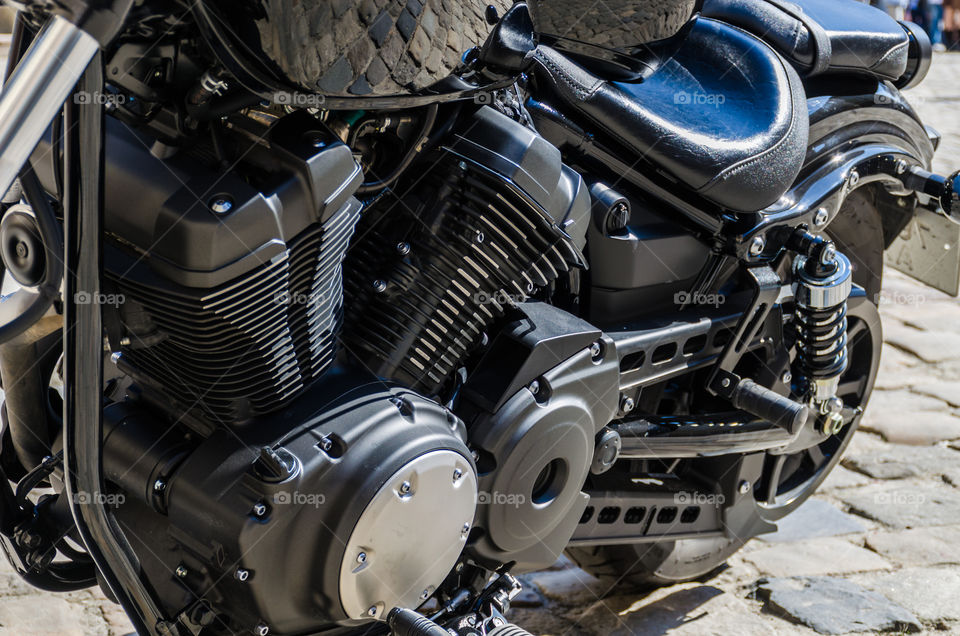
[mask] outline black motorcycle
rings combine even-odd
[[[0,107],[0,253],[4,267],[0,359],[4,397],[0,489],[0,535],[6,555],[26,582],[54,592],[98,585],[124,608],[141,635],[272,634],[521,635],[505,616],[520,586],[514,574],[551,566],[564,551],[585,570],[621,585],[666,584],[702,576],[804,502],[835,466],[858,425],[877,373],[882,333],[877,307],[885,250],[899,240],[908,265],[928,256],[920,242],[897,237],[909,226],[960,222],[959,179],[927,172],[940,136],[922,123],[899,91],[922,81],[931,63],[930,43],[922,31],[855,0],[606,0],[594,4],[561,0],[359,0],[23,0],[19,10]],[[960,262],[934,282],[955,294]]]

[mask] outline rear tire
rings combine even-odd
[[[618,587],[657,587],[698,579],[714,571],[745,544],[746,540],[719,538],[687,539],[668,542],[569,548],[566,553],[580,567],[613,588]],[[854,282],[864,288],[873,304],[877,304],[881,288],[884,247],[881,220],[875,201],[875,190],[863,188],[848,195],[841,211],[826,231],[836,243],[839,251],[848,256],[853,267]],[[791,499],[788,505],[762,513],[772,521],[781,518],[794,510],[811,496],[836,464],[852,433],[841,444],[840,449],[804,488],[802,494]]]

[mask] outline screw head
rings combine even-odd
[[[238,568],[235,572],[235,577],[238,581],[243,582],[247,581],[249,579],[250,573],[249,571],[243,568]]]
[[[626,414],[630,412],[634,409],[635,405],[634,401],[631,397],[627,396],[623,396],[621,400],[620,407],[622,412]]]
[[[764,237],[760,236],[755,236],[750,243],[749,250],[749,254],[753,256],[757,256],[761,254],[765,247],[765,241]]]
[[[185,578],[189,573],[187,567],[180,565],[176,568],[175,573],[178,578]]]
[[[738,488],[738,492],[742,495],[749,493],[751,489],[751,485],[749,481],[744,480],[739,483]]]
[[[267,508],[265,504],[261,502],[257,502],[252,509],[254,516],[261,518],[265,516],[267,512]]]
[[[426,589],[421,592],[420,597],[421,600],[425,600],[430,597],[430,593],[428,589]]]
[[[410,493],[412,489],[412,485],[409,481],[405,481],[400,485],[399,490],[400,494],[405,495]]]
[[[372,606],[367,610],[367,614],[372,617],[376,616],[378,612],[378,610],[376,606]]]
[[[848,178],[848,183],[850,188],[854,188],[858,185],[860,180],[860,176],[858,171],[854,169],[850,171]]]
[[[367,560],[367,555],[365,552],[361,552],[357,555],[356,560],[358,564],[364,564]]]
[[[373,281],[372,286],[376,293],[381,293],[385,291],[387,287],[387,283],[380,279],[376,279],[378,280]]]
[[[785,384],[789,384],[792,380],[792,374],[790,370],[785,370],[787,371],[784,371],[781,377],[781,381]]]
[[[401,255],[405,256],[410,253],[411,248],[409,243],[405,242],[401,242],[396,245],[397,252]]]
[[[728,388],[731,384],[731,380],[728,378],[723,378],[720,383],[723,388]]]
[[[896,166],[896,170],[897,174],[904,174],[908,168],[908,163],[902,159],[897,162]]]
[[[455,469],[453,475],[453,479],[454,483],[459,482],[463,476],[463,471],[460,469]]]
[[[590,348],[591,356],[593,359],[597,359],[601,356],[602,348],[600,342],[594,342]]]
[[[257,626],[255,632],[258,636],[267,636],[269,633],[269,628],[266,624],[261,622]]]
[[[823,227],[827,222],[829,218],[829,211],[825,208],[820,208],[816,213],[814,219],[814,225],[819,228]]]
[[[529,386],[528,388],[530,392],[534,395],[538,394],[540,389],[540,385],[538,381],[534,380]]]
[[[233,201],[228,197],[215,197],[210,203],[210,209],[217,214],[227,214],[233,207]]]
[[[325,452],[330,451],[333,447],[333,441],[328,437],[324,436],[318,443],[319,448]]]
[[[162,479],[157,479],[153,485],[153,491],[156,493],[161,493],[165,490],[166,486],[166,482]]]
[[[464,523],[461,529],[461,535],[464,536],[468,535],[470,531],[471,527],[469,523]]]
[[[826,246],[821,253],[821,264],[828,265],[835,262],[837,253],[836,246],[831,243]]]

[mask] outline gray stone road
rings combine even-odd
[[[731,560],[727,569],[706,581],[663,588],[643,596],[618,594],[564,561],[551,570],[525,577],[532,585],[513,614],[516,621],[539,636],[797,634],[893,631],[960,633],[960,442],[960,326],[960,303],[893,272],[886,273],[883,308],[886,343],[877,391],[843,465],[829,478],[818,496],[783,523],[778,533],[753,542]],[[40,593],[23,584],[4,563],[0,568],[0,634],[18,635],[114,636],[128,633],[131,628],[118,608],[93,591],[59,595]],[[945,135],[936,168],[942,173],[960,169],[960,56],[938,55],[926,84],[910,95],[926,119]]]

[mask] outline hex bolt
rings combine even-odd
[[[463,476],[463,472],[462,470],[458,468],[459,469],[455,469],[453,475],[453,479],[454,483],[456,483],[460,481]]]
[[[538,394],[540,389],[540,385],[538,381],[534,380],[529,386],[528,388],[530,392],[534,395]]]
[[[249,579],[250,573],[249,571],[243,568],[238,568],[235,572],[235,577],[238,581],[243,582],[247,581]]]
[[[376,293],[383,293],[387,287],[387,283],[380,279],[376,279],[378,280],[373,281],[372,286]]]
[[[153,491],[156,493],[161,493],[165,490],[166,486],[166,482],[162,479],[157,479],[153,485]]]
[[[759,256],[763,251],[765,247],[765,241],[764,237],[760,236],[756,236],[750,241],[749,252],[750,256]]]
[[[817,228],[821,228],[826,225],[829,218],[829,211],[825,208],[820,208],[816,213],[814,219],[814,224]]]
[[[623,396],[621,400],[620,407],[621,410],[624,414],[629,413],[633,410],[635,406],[635,402],[631,397],[627,396]]]
[[[357,555],[356,560],[358,564],[364,564],[367,560],[367,555],[365,552],[361,552]]]
[[[399,493],[402,495],[406,495],[410,493],[412,489],[412,484],[408,481],[404,481],[399,488]]]
[[[252,509],[254,516],[261,518],[265,516],[267,512],[267,506],[261,502],[257,502]]]
[[[175,573],[178,578],[186,578],[189,572],[187,568],[183,565],[180,565],[176,568]]]
[[[464,523],[461,529],[461,535],[464,536],[468,535],[470,531],[471,527],[469,523]]]
[[[420,599],[422,600],[426,600],[430,595],[430,591],[426,588],[420,595]]]
[[[264,622],[260,622],[255,629],[255,633],[259,636],[267,636],[269,633],[269,628]]]
[[[324,435],[318,443],[318,447],[325,452],[329,452],[333,447],[333,441],[328,437]]]
[[[372,606],[367,610],[367,614],[372,617],[376,616],[378,612],[378,610],[376,606]]]
[[[738,491],[741,495],[745,495],[751,491],[751,485],[749,481],[744,480],[739,483],[738,487]]]
[[[897,174],[904,174],[908,168],[908,163],[902,159],[897,162],[896,166],[896,170]]]
[[[409,243],[405,242],[399,242],[396,247],[398,253],[403,256],[409,254],[411,248]]]
[[[728,378],[723,378],[720,383],[723,388],[729,388],[731,384],[731,380]]]
[[[828,265],[835,262],[837,253],[836,246],[830,242],[822,252],[820,260],[823,265]]]
[[[781,381],[785,384],[789,384],[792,380],[792,374],[790,370],[785,370],[787,371],[784,371],[781,377]]]

